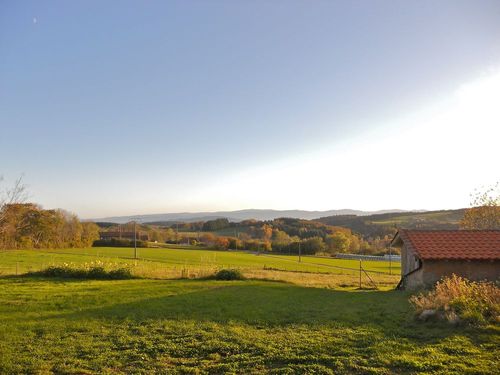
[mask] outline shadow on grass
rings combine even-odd
[[[144,280],[100,281],[100,285],[90,285],[81,290],[66,289],[65,302],[61,301],[61,306],[67,313],[48,314],[37,319],[48,321],[55,319],[82,321],[96,319],[142,323],[158,320],[186,320],[204,323],[235,323],[267,328],[303,325],[313,328],[330,327],[343,327],[355,330],[367,330],[422,343],[436,342],[446,337],[464,333],[476,342],[481,341],[480,335],[488,336],[498,334],[498,330],[454,327],[441,323],[416,323],[408,300],[409,294],[398,291],[344,291],[305,287],[279,282],[267,282],[252,280],[240,281],[188,280],[166,280],[160,281]],[[75,280],[44,279],[44,281],[57,284]]]
[[[153,320],[187,320],[201,322],[226,323],[240,323],[260,327],[283,327],[297,325],[305,325],[313,327],[334,326],[356,329],[372,329],[387,335],[419,342],[434,342],[465,330],[441,324],[424,324],[415,322],[408,301],[408,294],[396,291],[341,291],[303,287],[288,284],[263,282],[212,282],[211,288],[197,289],[195,284],[203,284],[201,280],[187,280],[184,282],[194,287],[172,294],[150,298],[146,297],[134,301],[87,309],[49,318],[84,319],[126,320],[138,323]]]

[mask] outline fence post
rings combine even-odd
[[[389,270],[390,272],[388,273],[392,275],[392,253],[391,249],[392,251],[392,246],[389,246]]]
[[[362,271],[361,260],[359,260],[359,289],[361,289],[361,273]]]
[[[16,262],[16,277],[18,275],[19,263],[20,262]]]

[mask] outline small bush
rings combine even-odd
[[[134,247],[134,240],[127,239],[123,239],[113,238],[111,239],[102,239],[94,241],[92,245],[94,247]],[[146,248],[149,246],[147,241],[137,240],[136,242],[136,246],[140,248]]]
[[[222,269],[216,273],[214,278],[217,280],[245,280],[245,278],[243,274],[239,270],[235,269]]]
[[[453,322],[463,322],[469,324],[484,324],[488,322],[500,322],[500,289],[494,284],[490,282],[474,282],[453,274],[452,276],[443,279],[437,283],[435,289],[431,291],[412,296],[410,300],[416,311],[419,316],[427,315],[424,311],[430,312],[431,311],[436,312],[435,316]]]
[[[121,268],[108,271],[100,266],[94,266],[87,268],[75,268],[68,266],[52,266],[42,270],[28,273],[29,276],[35,276],[80,279],[109,280],[130,279],[135,278],[132,274],[130,269],[126,268]]]
[[[116,280],[123,279],[130,279],[135,278],[130,269],[126,268],[120,268],[118,269],[112,270],[108,272],[109,278],[112,279]]]

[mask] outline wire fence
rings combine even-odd
[[[388,255],[388,254],[381,256],[366,255],[354,254],[342,254],[338,253],[335,257],[339,259],[361,260],[380,261],[386,261],[384,262],[391,261],[400,262],[401,260],[401,256],[399,255]]]
[[[302,257],[270,254],[266,253],[242,253],[255,255],[255,258],[241,257],[236,256],[234,260],[221,257],[229,253],[215,251],[211,254],[200,254],[199,260],[183,258],[161,258],[164,254],[139,251],[139,258],[134,260],[132,250],[129,254],[113,255],[104,249],[83,249],[77,252],[73,251],[47,250],[34,252],[26,251],[0,251],[0,276],[13,275],[20,275],[45,269],[51,266],[59,266],[67,264],[76,267],[87,267],[93,264],[111,268],[119,268],[124,267],[131,268],[136,275],[147,278],[170,279],[207,277],[224,268],[233,268],[240,269],[248,278],[281,280],[304,285],[336,287],[341,286],[366,286],[373,288],[395,284],[399,278],[399,263],[394,264],[394,269],[379,270],[373,269],[374,263],[359,260],[359,266],[351,260],[346,260],[346,265],[330,264],[335,258],[306,255]],[[247,263],[240,262],[244,258]],[[384,264],[381,269],[387,268]]]

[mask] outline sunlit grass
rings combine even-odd
[[[76,267],[83,267],[94,262],[99,262],[105,269],[130,268],[133,274],[138,277],[159,279],[200,278],[208,277],[223,268],[236,268],[242,271],[246,277],[273,280],[281,280],[309,286],[340,287],[348,288],[359,287],[359,261],[353,260],[317,258],[303,256],[299,264],[297,256],[277,255],[258,255],[242,252],[234,252],[191,249],[138,249],[139,259],[134,259],[134,248],[114,248],[105,248],[32,250],[0,251],[0,275],[13,275],[39,271],[51,266],[59,266],[72,265]],[[374,271],[368,276],[362,271],[361,286],[365,287],[386,289],[393,288],[399,280],[399,263],[393,263],[393,275],[389,275],[389,262],[363,261],[361,266],[368,271]]]
[[[281,282],[256,281],[174,280],[72,281],[54,279],[10,277],[0,279],[0,373],[78,374],[111,373],[119,374],[142,373],[195,373],[206,374],[237,373],[260,374],[264,373],[375,374],[399,373],[494,374],[498,366],[499,330],[495,327],[459,329],[448,325],[424,325],[414,322],[407,294],[401,292],[343,291],[320,288],[307,288]]]
[[[93,248],[36,251],[6,251],[0,253],[0,266],[5,276],[0,278],[0,373],[76,373],[80,374],[109,373],[127,374],[132,373],[245,373],[340,374],[363,373],[448,373],[493,374],[498,362],[499,333],[497,327],[475,328],[455,328],[444,325],[423,325],[415,322],[407,294],[393,290],[400,276],[372,272],[378,291],[368,289],[374,286],[363,273],[360,287],[357,261],[303,257],[299,264],[296,257],[280,255],[271,257],[240,252],[173,249],[139,249],[139,260],[133,259],[134,250],[129,248]],[[143,279],[102,281],[18,276],[12,275],[57,264],[67,267],[87,268],[97,264],[107,270],[127,268]],[[217,281],[206,277],[223,268],[237,268],[246,276],[247,281]],[[371,271],[384,272],[389,264],[363,261],[362,266]]]
[[[166,267],[176,267],[188,265],[207,265],[228,268],[235,267],[252,269],[270,267],[282,270],[335,273],[342,271],[352,271],[356,272],[359,268],[359,261],[355,260],[319,258],[302,256],[302,262],[298,264],[298,256],[275,254],[271,256],[250,254],[245,252],[179,249],[151,248],[142,248],[138,249],[139,260],[134,260],[134,248],[112,248],[61,249],[2,251],[0,255],[0,272],[11,274],[16,265],[23,270],[61,262],[87,262],[93,259],[104,259],[119,263],[154,262],[162,263]],[[362,261],[364,270],[389,273],[389,262],[373,261]],[[392,262],[392,270],[393,274],[399,274],[399,263]]]

